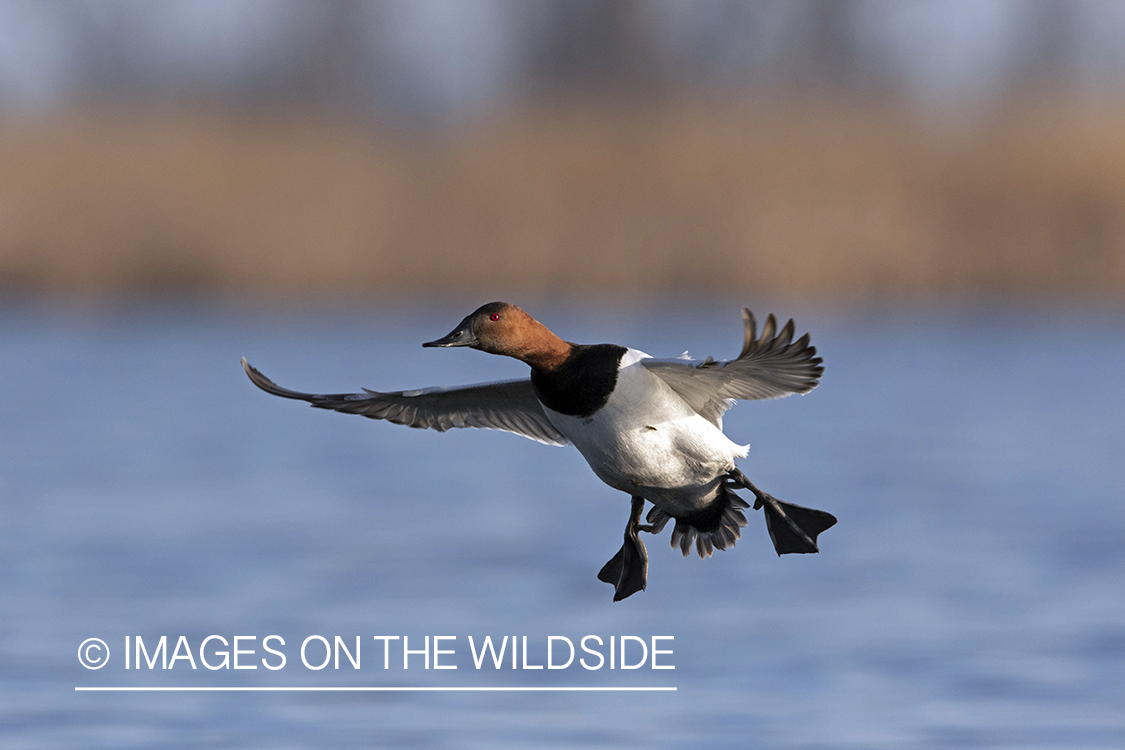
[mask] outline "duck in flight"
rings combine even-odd
[[[242,365],[253,383],[272,395],[309,402],[312,406],[443,432],[451,428],[477,427],[512,432],[548,445],[575,445],[602,482],[631,496],[632,504],[622,547],[597,576],[615,587],[614,602],[646,588],[649,555],[638,533],[659,534],[672,518],[671,546],[686,557],[694,546],[701,559],[734,545],[746,523],[742,509],[750,507],[733,489],[747,489],[755,496],[754,509],[763,509],[768,533],[778,554],[818,552],[817,535],[837,523],[832,514],[780,501],[759,489],[735,466],[735,458],[746,457],[749,447],[733,443],[722,431],[722,415],[738,400],[772,399],[815,389],[824,370],[807,333],[795,341],[792,319],[778,332],[775,317],[770,314],[759,337],[753,313],[744,308],[744,344],[738,358],[728,361],[653,358],[643,352],[613,344],[582,345],[566,342],[517,306],[495,301],[478,308],[445,337],[422,344],[426,347],[468,347],[519,359],[531,367],[530,378],[448,388],[321,395],[292,391],[276,385],[243,359]],[[653,505],[641,524],[646,499]]]

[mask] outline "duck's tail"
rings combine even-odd
[[[741,509],[750,508],[749,504],[733,492],[725,482],[720,482],[717,497],[707,509],[690,515],[675,518],[676,523],[671,536],[671,548],[679,548],[684,558],[690,553],[693,543],[701,560],[710,557],[715,549],[723,550],[734,547],[741,534],[740,529],[748,524]],[[654,505],[645,519],[652,525],[652,533],[659,533],[672,516]]]

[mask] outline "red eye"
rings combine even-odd
[[[494,313],[490,315],[490,320],[494,321],[498,321],[500,319],[500,315],[498,313]]]

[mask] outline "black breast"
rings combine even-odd
[[[533,369],[531,379],[537,396],[544,406],[558,413],[581,417],[588,417],[605,405],[616,384],[619,364],[626,348],[609,344],[575,346],[569,356],[560,366],[547,373]]]

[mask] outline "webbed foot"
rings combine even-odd
[[[619,601],[637,592],[645,589],[647,583],[648,561],[647,551],[638,534],[641,530],[649,531],[653,527],[640,525],[640,519],[644,504],[644,498],[633,496],[630,518],[624,533],[624,542],[620,550],[605,565],[598,574],[599,580],[615,585],[614,601]]]
[[[817,538],[819,534],[836,524],[837,520],[833,515],[826,512],[780,501],[770,495],[759,490],[738,468],[729,471],[728,476],[732,482],[749,490],[755,495],[754,509],[764,509],[767,529],[778,555],[790,553],[818,553]]]

